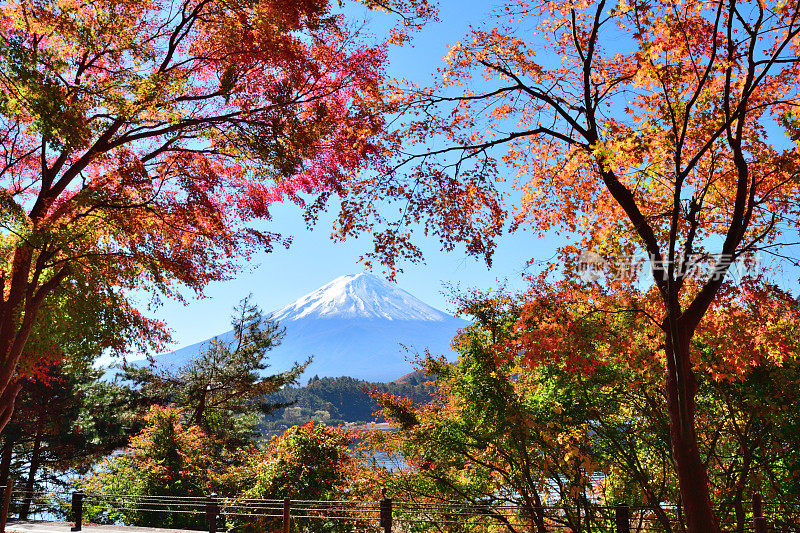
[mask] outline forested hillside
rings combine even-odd
[[[295,402],[291,406],[283,408],[265,417],[262,427],[266,433],[281,432],[290,426],[302,424],[313,418],[330,424],[343,423],[353,423],[382,422],[383,418],[375,413],[378,408],[378,403],[369,396],[369,391],[374,390],[412,399],[416,403],[427,402],[430,398],[432,387],[421,372],[414,372],[395,381],[387,383],[373,383],[349,377],[327,378],[312,377],[305,387],[286,387],[270,396],[270,402]]]

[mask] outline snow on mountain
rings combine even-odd
[[[398,320],[444,321],[452,317],[426,304],[405,291],[376,276],[366,273],[341,276],[274,313],[274,318],[279,321],[296,320],[304,318],[320,318],[329,319],[352,318]]]
[[[452,356],[450,342],[458,329],[464,326],[466,322],[431,307],[407,292],[371,274],[362,273],[340,277],[273,313],[273,318],[286,328],[287,332],[282,344],[269,352],[270,372],[287,370],[296,361],[304,361],[311,355],[313,360],[300,381],[304,384],[311,376],[330,377],[348,376],[369,381],[382,382],[394,380],[414,370],[411,360],[414,354],[428,350],[432,353]],[[155,357],[158,365],[181,366],[202,350],[212,339]],[[231,342],[234,334],[230,331],[215,337],[222,342]]]

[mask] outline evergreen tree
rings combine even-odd
[[[32,507],[33,493],[66,485],[65,472],[84,474],[99,460],[127,443],[129,435],[139,430],[142,425],[130,408],[133,403],[131,389],[102,380],[103,371],[67,360],[50,366],[39,379],[32,380],[17,398],[15,412],[4,431],[2,474],[4,479],[13,474],[24,495],[18,510],[20,519],[26,519]]]
[[[174,405],[182,408],[186,424],[198,426],[218,443],[220,447],[231,451],[254,439],[256,425],[262,416],[288,404],[271,402],[268,396],[285,385],[295,383],[310,361],[295,363],[290,370],[266,376],[263,372],[269,367],[267,353],[280,344],[286,330],[268,317],[254,304],[251,295],[242,300],[234,309],[231,322],[234,333],[233,342],[227,342],[215,337],[198,356],[187,364],[176,369],[148,367],[124,367],[124,377],[140,388],[142,401],[152,405]]]

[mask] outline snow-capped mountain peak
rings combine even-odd
[[[286,330],[286,336],[280,344],[268,353],[271,371],[284,371],[290,369],[295,362],[304,361],[313,355],[313,360],[301,379],[302,384],[311,376],[331,377],[347,376],[372,382],[390,381],[412,371],[411,354],[428,350],[432,353],[453,356],[450,343],[457,330],[468,323],[431,307],[395,285],[373,275],[362,273],[338,278],[277,311],[273,315]],[[212,339],[208,339],[156,357],[156,363],[164,368],[180,368],[206,349]],[[234,331],[228,331],[215,337],[217,342],[230,343],[234,342]]]
[[[279,321],[290,321],[306,318],[341,319],[348,318],[395,320],[440,321],[452,319],[452,317],[426,304],[405,291],[379,277],[366,273],[359,273],[339,277],[281,309],[275,312],[273,317]]]

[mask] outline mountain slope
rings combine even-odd
[[[274,313],[274,318],[279,321],[306,319],[372,319],[426,321],[446,321],[452,317],[426,304],[405,291],[376,276],[365,273],[360,273],[340,277],[301,298]]]
[[[433,353],[451,355],[450,342],[458,329],[467,323],[435,309],[406,292],[373,275],[362,273],[338,278],[273,313],[273,317],[286,327],[287,333],[282,344],[269,352],[271,371],[287,370],[294,361],[304,361],[311,355],[314,359],[302,378],[303,384],[313,376],[330,377],[347,376],[373,382],[384,382],[394,380],[414,370],[410,360],[415,352],[421,353],[427,349]],[[156,357],[157,365],[178,366],[184,364],[205,347],[211,339]],[[217,336],[219,341],[231,342],[234,334],[230,331]]]

